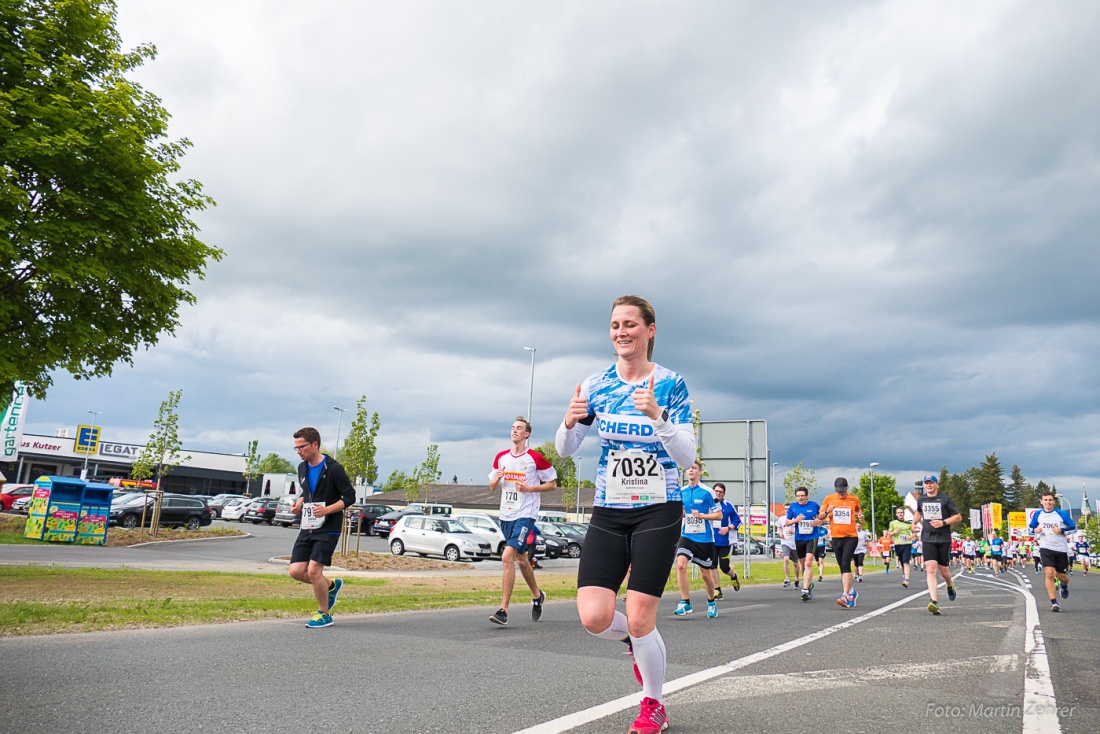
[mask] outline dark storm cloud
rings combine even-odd
[[[108,380],[74,386],[64,378],[33,419],[44,429],[68,423],[75,406],[141,395],[132,411],[115,408],[118,429],[140,434],[168,389],[184,385],[198,447],[229,450],[259,436],[262,450],[284,450],[289,429],[310,421],[335,434],[335,404],[348,407],[363,393],[383,417],[382,474],[420,462],[428,441],[443,443],[443,474],[482,478],[486,456],[527,402],[530,346],[537,347],[534,411],[537,441],[548,440],[576,381],[612,360],[606,330],[611,301],[624,293],[641,293],[658,307],[658,361],[683,373],[704,419],[767,418],[773,454],[785,469],[799,461],[833,471],[879,461],[884,471],[963,470],[993,451],[1034,478],[1084,479],[1096,464],[1098,308],[1095,296],[1100,91],[1090,50],[1100,23],[1100,9],[1076,4],[979,3],[971,6],[844,3],[799,10],[755,4],[628,4],[331,6],[335,24],[299,8],[272,15],[261,2],[189,5],[121,3],[120,18],[128,42],[155,40],[161,57],[140,73],[173,113],[173,130],[196,143],[183,172],[202,181],[220,205],[200,217],[205,237],[228,252],[197,290],[201,303],[185,312],[181,332]]]

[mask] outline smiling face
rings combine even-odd
[[[1053,511],[1055,504],[1055,496],[1047,494],[1049,495],[1043,495],[1040,499],[1041,504],[1044,511],[1049,512]]]
[[[521,420],[516,420],[511,427],[511,439],[513,443],[518,446],[525,443],[530,434],[527,424]]]
[[[614,308],[611,314],[610,335],[613,346],[618,357],[625,360],[640,359],[648,359],[647,349],[650,340],[655,334],[655,324],[646,324],[641,311],[637,306],[629,305],[619,305]]]

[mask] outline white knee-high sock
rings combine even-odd
[[[604,631],[597,633],[592,633],[596,636],[603,639],[621,641],[625,640],[628,636],[628,623],[626,615],[620,611],[616,610],[611,625]]]
[[[656,628],[652,632],[642,637],[631,637],[634,659],[642,676],[643,684],[643,695],[658,701],[663,701],[663,683],[666,671],[666,649],[662,638]]]

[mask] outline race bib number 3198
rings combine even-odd
[[[605,503],[610,504],[658,504],[666,501],[666,488],[664,470],[654,454],[638,449],[609,451],[606,469]]]

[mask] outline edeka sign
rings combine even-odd
[[[14,461],[18,454],[23,430],[23,422],[27,400],[25,386],[20,382],[16,382],[14,392],[9,396],[0,396],[0,407],[2,407],[2,423],[0,423],[0,430],[3,436],[2,452],[0,458],[6,461]]]

